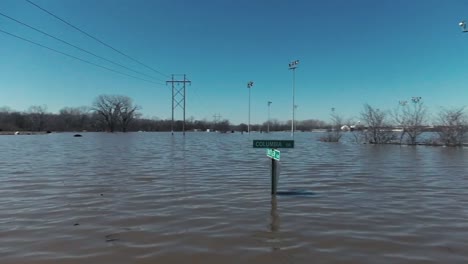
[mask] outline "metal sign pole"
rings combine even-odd
[[[272,195],[276,195],[277,191],[277,186],[279,174],[278,169],[278,165],[279,161],[275,160],[276,159],[271,158],[271,193]]]

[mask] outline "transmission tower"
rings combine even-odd
[[[214,122],[216,125],[221,119],[221,115],[219,114],[215,114],[214,116],[213,114]]]
[[[183,112],[183,125],[182,129],[183,131],[183,135],[185,135],[185,124],[186,110],[185,112],[186,106],[186,84],[191,84],[191,81],[187,80],[185,74],[183,74],[183,80],[176,80],[175,78],[175,74],[172,74],[171,79],[170,81],[166,81],[166,86],[169,82],[170,83],[172,87],[172,115],[171,130],[172,136],[174,133],[174,112],[177,107],[181,108]]]

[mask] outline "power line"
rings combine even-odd
[[[24,0],[27,2],[43,11],[59,20],[78,31],[91,38],[105,46],[126,57],[149,69],[166,77],[170,77],[170,76],[159,71],[149,66],[130,56],[120,51],[106,43],[77,27],[47,10],[43,8],[35,3],[29,0]]]
[[[0,15],[9,19],[13,21],[43,34],[47,36],[63,43],[73,47],[77,49],[101,59],[128,70],[148,77],[154,79],[161,81],[164,81],[162,80],[157,78],[139,71],[134,70],[128,67],[108,59],[94,53],[82,48],[68,42],[52,35],[45,32],[32,26],[18,20],[2,13],[0,11]]]
[[[101,68],[123,75],[140,80],[156,84],[162,84],[153,81],[142,78],[124,73],[98,64],[82,59],[77,57],[57,50],[46,46],[28,39],[19,36],[0,29],[0,32],[30,43],[60,54],[92,65]]]

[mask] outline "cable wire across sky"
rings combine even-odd
[[[160,81],[165,81],[147,74],[140,71],[135,70],[126,66],[113,61],[109,59],[103,57],[87,50],[70,43],[64,40],[54,36],[39,29],[20,21],[7,15],[0,12],[0,16],[2,16],[22,25],[38,32],[56,40],[72,47],[103,60],[118,66],[126,69],[135,73]]]
[[[100,43],[105,46],[109,48],[131,60],[151,70],[168,78],[170,78],[170,76],[159,71],[151,67],[128,55],[117,49],[97,38],[70,23],[42,7],[33,2],[29,0],[25,0],[25,1],[57,19],[69,26]]]
[[[156,82],[146,79],[131,75],[128,74],[120,71],[109,68],[81,58],[69,54],[41,44],[33,41],[14,34],[0,29],[0,32],[24,41],[41,47],[60,54],[83,62],[103,69],[129,77],[140,80],[155,84],[158,84],[163,85],[160,83]]]

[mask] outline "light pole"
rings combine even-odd
[[[466,28],[466,23],[464,20],[460,22],[459,25],[461,28],[463,33],[467,33],[468,31]]]
[[[293,71],[293,91],[292,96],[293,94],[292,101],[292,118],[291,131],[291,135],[294,139],[294,128],[295,110],[295,70],[298,66],[299,62],[299,60],[296,60],[290,63],[289,64],[289,69]]]
[[[268,113],[267,128],[267,133],[271,132],[270,131],[270,105],[273,103],[270,101],[268,101]]]
[[[294,105],[294,110],[295,112],[298,107],[298,105]],[[296,130],[296,125],[294,121],[294,130]]]
[[[250,81],[247,83],[247,87],[249,91],[249,97],[248,114],[248,132],[250,135],[250,120],[251,114],[250,116],[251,102],[251,88],[252,88],[254,83],[252,82],[254,81]]]

